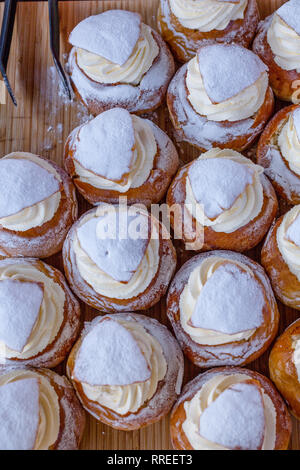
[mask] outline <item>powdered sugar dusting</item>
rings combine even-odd
[[[277,15],[281,17],[284,22],[293,29],[294,29],[297,34],[300,35],[300,1],[298,0],[290,0],[280,7],[276,12]]]
[[[293,121],[296,131],[299,142],[300,142],[300,106],[293,111]],[[300,8],[300,3],[299,6]]]
[[[266,65],[252,51],[235,44],[212,44],[200,48],[198,52],[198,62],[205,89],[210,99],[215,103],[219,103],[228,100],[256,82],[262,73],[267,70]]]
[[[286,237],[298,246],[300,247],[300,216],[299,216],[295,218],[295,219],[288,228],[287,232],[286,233]]]
[[[70,34],[69,41],[73,46],[79,47],[95,54],[99,55],[112,62],[121,66],[125,64],[131,55],[136,44],[140,36],[141,28],[141,18],[139,14],[123,10],[109,10],[99,14],[86,18],[77,25]]]
[[[34,448],[39,422],[39,384],[37,379],[33,378],[14,381],[0,386],[0,450],[30,450]]]
[[[239,383],[230,387],[220,394],[213,403],[206,408],[200,417],[200,424],[199,431],[202,436],[212,442],[217,443],[231,449],[254,450],[260,449],[264,440],[265,425],[264,408],[261,393],[256,385],[247,383]]]
[[[190,320],[193,326],[211,330],[216,330],[228,334],[234,334],[252,329],[258,328],[263,322],[263,308],[265,304],[264,297],[262,290],[255,278],[232,263],[228,263],[220,266],[206,282],[196,303],[195,309]]]

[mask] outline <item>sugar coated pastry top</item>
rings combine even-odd
[[[300,107],[294,110],[289,116],[287,121],[281,130],[278,139],[278,145],[280,149],[281,153],[285,160],[288,164],[289,168],[295,173],[300,176]]]
[[[53,218],[59,206],[61,199],[61,178],[55,169],[46,160],[42,159],[37,156],[30,153],[20,152],[14,152],[0,159],[0,181],[1,185],[0,206],[0,226],[6,229],[10,230],[23,232],[33,228],[44,224]]]
[[[277,241],[278,247],[283,258],[290,270],[298,279],[300,282],[300,205],[297,205],[285,214],[281,223],[277,231]]]
[[[28,369],[12,369],[0,376],[0,418],[1,422],[0,433],[0,449],[7,450],[46,450],[55,443],[59,436],[60,424],[60,415],[58,397],[56,392],[48,379],[42,375]]]
[[[196,29],[202,32],[206,32],[214,30],[225,30],[231,21],[244,18],[244,13],[247,6],[248,0],[169,0],[172,13],[177,17],[179,21],[184,27],[192,30]]]
[[[159,47],[152,34],[151,28],[143,23],[139,14],[122,10],[109,10],[97,15],[88,17],[79,23],[70,34],[69,41],[76,49],[76,54],[78,66],[88,77],[97,82],[107,84],[125,83],[134,85],[138,85],[143,77],[149,70],[159,53]]]
[[[187,209],[201,225],[210,227],[217,232],[231,233],[255,219],[261,211],[263,204],[263,188],[260,177],[263,172],[262,167],[254,164],[250,160],[239,153],[229,149],[221,150],[216,148],[204,153],[189,167],[186,182],[186,197],[185,202]]]
[[[132,318],[115,320],[110,317],[105,317],[94,324],[80,342],[76,355],[72,379],[82,384],[84,394],[91,400],[121,415],[137,412],[144,404],[152,398],[156,391],[158,384],[166,375],[167,365],[162,348],[157,339],[147,332],[143,326]]]
[[[248,340],[263,323],[263,310],[266,305],[263,287],[252,271],[250,267],[239,261],[216,256],[211,256],[195,267],[191,273],[180,297],[180,320],[183,330],[197,343],[203,345],[215,345],[226,344],[238,341]]]
[[[245,374],[233,373],[228,375],[216,374],[205,383],[190,400],[184,403],[186,417],[182,427],[189,442],[194,450],[219,450],[238,449],[245,450],[274,449],[276,438],[276,410],[271,399],[263,389],[258,382]]]
[[[88,183],[97,188],[116,191],[123,193],[130,189],[139,187],[146,181],[153,167],[153,163],[157,150],[157,145],[151,125],[149,121],[136,116],[121,108],[115,108],[101,114],[87,123],[74,130],[72,134],[72,140],[74,151],[73,157],[76,173],[81,181]]]
[[[295,70],[300,74],[300,57],[299,53],[300,47],[300,0],[291,0],[283,4],[275,13],[274,13],[271,24],[267,32],[267,40],[274,55],[274,60],[279,67],[285,70]]]
[[[239,121],[253,116],[263,104],[268,86],[268,75],[267,68],[260,58],[251,51],[246,49],[239,45],[214,43],[202,46],[195,57],[187,65],[186,83],[188,94],[188,99],[194,109],[198,114],[206,116],[207,120],[218,121]]]

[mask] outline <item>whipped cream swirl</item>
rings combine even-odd
[[[267,32],[267,40],[274,55],[274,60],[279,67],[284,70],[295,70],[300,74],[300,56],[299,52],[300,48],[300,35],[292,28],[275,12],[270,26]]]

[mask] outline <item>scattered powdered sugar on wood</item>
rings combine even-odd
[[[205,214],[210,218],[214,218],[221,214],[224,210],[230,209],[236,200],[249,184],[252,184],[253,178],[253,171],[246,166],[225,158],[214,158],[210,159],[198,159],[188,168],[188,175],[195,198],[197,202],[203,204]]]
[[[298,0],[290,0],[280,7],[276,12],[277,15],[289,26],[299,35],[300,35],[300,1]]]
[[[43,290],[38,283],[22,281],[22,282],[10,279],[5,279],[0,282],[0,338],[6,346],[16,351],[21,352],[26,344],[32,331],[38,317],[43,297]]]
[[[39,423],[39,384],[37,379],[32,378],[19,380],[5,384],[0,387],[0,449],[5,450],[32,450],[35,444]]]
[[[35,163],[25,159],[14,159],[6,158],[0,160],[0,184],[1,188],[0,203],[0,217],[5,217],[17,213],[23,209],[34,205],[53,195],[60,190],[60,184],[58,180],[54,175]]]
[[[115,386],[132,384],[138,382],[144,382],[151,377],[151,372],[144,356],[132,334],[123,326],[118,322],[110,318],[106,318],[95,325],[91,331],[84,337],[77,355],[73,374],[76,379],[80,381],[94,386],[103,385],[110,385]]]
[[[121,66],[125,64],[132,54],[134,48],[140,36],[141,30],[141,18],[139,14],[123,10],[109,10],[100,14],[88,17],[75,26],[69,37],[69,41],[72,45],[86,50],[95,54],[99,55],[112,62]]]
[[[290,225],[287,230],[286,235],[287,239],[291,240],[292,242],[298,246],[300,246],[300,216],[297,216],[293,222]]]
[[[266,66],[252,51],[235,44],[212,44],[200,48],[197,55],[200,72],[202,76],[205,89],[209,97],[213,103],[219,103],[228,100],[256,82],[262,73],[268,70]]]
[[[264,409],[261,392],[256,385],[248,383],[238,383],[230,387],[221,393],[203,412],[200,417],[200,423],[199,432],[201,436],[212,442],[220,444],[229,449],[256,450],[262,448],[265,430],[265,422]]]
[[[193,326],[206,329],[219,331],[230,335],[257,328],[263,323],[263,308],[265,304],[264,296],[261,287],[252,275],[247,272],[243,271],[233,263],[228,263],[220,266],[206,282],[196,303],[194,311],[191,318],[191,322]]]

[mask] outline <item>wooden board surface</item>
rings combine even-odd
[[[53,65],[49,47],[48,32],[48,8],[46,2],[19,2],[9,63],[8,72],[18,103],[18,108],[14,107],[5,92],[6,104],[0,104],[0,157],[12,151],[28,151],[42,155],[60,164],[62,160],[64,142],[72,129],[87,119],[88,115],[82,106],[75,102],[69,103],[64,97]],[[168,418],[154,425],[149,426],[139,431],[129,432],[116,431],[98,422],[89,416],[81,449],[150,449],[154,450],[171,449]],[[61,42],[62,54],[66,54],[69,50],[67,39],[68,34],[79,21],[88,16],[108,9],[119,8],[141,12],[144,22],[155,28],[158,0],[105,0],[101,1],[73,1],[60,2],[61,34]],[[166,109],[163,107],[150,116],[154,121],[172,137],[172,129]],[[297,312],[279,303],[281,317],[280,332],[299,316]],[[283,0],[258,0],[261,16],[265,17],[282,4]],[[187,144],[179,144],[178,149],[182,161],[188,161],[198,156],[198,152]],[[269,351],[248,367],[267,375]],[[147,313],[166,324],[165,301],[163,300]],[[300,423],[294,420],[291,448],[300,450]],[[185,383],[201,371],[186,360],[185,365]],[[81,303],[84,320],[92,319],[98,312]],[[45,260],[62,270],[61,254]],[[260,246],[248,253],[253,259],[260,260]],[[90,206],[79,196],[80,213],[85,212]],[[191,255],[179,252],[179,265]],[[0,8],[0,14],[2,19],[3,3]],[[58,371],[63,373],[63,366],[59,366]]]

